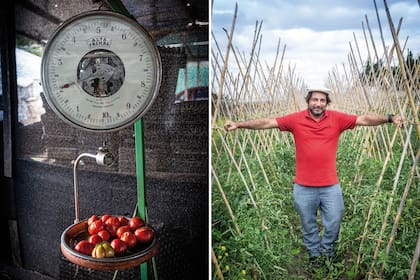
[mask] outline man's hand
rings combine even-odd
[[[393,116],[392,119],[393,124],[397,125],[398,127],[403,128],[405,126],[406,122],[407,121],[403,118],[399,116]]]
[[[225,130],[229,132],[229,131],[237,129],[238,127],[236,123],[232,121],[228,120],[229,121],[226,121],[224,126]]]

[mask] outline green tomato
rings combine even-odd
[[[92,257],[97,258],[103,258],[114,257],[115,253],[114,250],[107,241],[105,241],[95,245],[95,246],[92,252]]]

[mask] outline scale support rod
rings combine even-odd
[[[78,177],[77,172],[79,164],[82,158],[86,157],[93,158],[95,159],[97,164],[100,165],[111,166],[114,160],[114,159],[112,154],[105,148],[99,148],[97,154],[83,153],[78,156],[75,160],[73,166],[73,172],[74,176],[73,180],[74,186],[74,190],[75,212],[75,218],[74,222],[75,224],[80,222],[80,207],[79,203],[78,184]]]

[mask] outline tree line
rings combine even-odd
[[[387,61],[381,59],[377,62],[372,64],[371,61],[368,60],[364,66],[361,75],[361,80],[365,83],[372,86],[379,86],[386,87],[390,86],[390,80],[388,79],[390,71],[396,82],[397,91],[404,88],[401,68],[399,64],[387,67]],[[413,88],[420,88],[420,76],[417,69],[420,67],[420,54],[414,57],[412,50],[408,50],[405,60],[406,73],[410,81],[412,79],[415,84]]]

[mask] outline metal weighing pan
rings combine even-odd
[[[158,253],[160,244],[155,231],[154,232],[154,238],[150,244],[143,245],[139,244],[134,248],[129,250],[126,255],[109,258],[96,258],[77,252],[74,248],[78,241],[88,238],[87,224],[87,220],[84,220],[70,226],[61,234],[61,251],[66,258],[71,262],[80,266],[96,270],[121,270],[131,268],[140,265],[140,264],[149,260]]]
[[[154,238],[150,244],[138,244],[133,248],[128,250],[126,254],[122,256],[117,256],[109,258],[96,258],[77,252],[74,248],[79,241],[88,239],[88,219],[80,221],[79,217],[80,215],[78,190],[77,169],[79,162],[82,157],[86,157],[95,158],[97,163],[100,165],[110,165],[113,161],[113,157],[106,148],[99,148],[98,154],[81,153],[76,159],[74,163],[74,179],[75,219],[74,224],[65,229],[61,236],[61,251],[66,258],[71,262],[80,266],[96,270],[121,270],[131,268],[139,265],[147,261],[153,257],[158,253],[160,244],[155,230],[152,227],[154,234]]]

